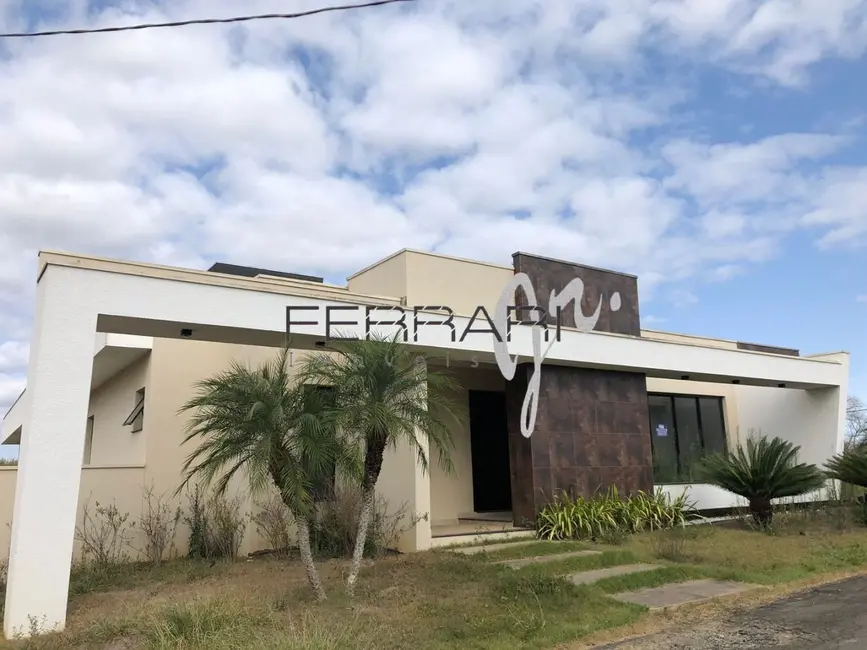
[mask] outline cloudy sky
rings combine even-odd
[[[411,247],[505,263],[519,249],[639,274],[644,326],[796,347],[807,353],[845,349],[853,352],[853,391],[867,393],[867,0],[420,0],[410,3],[295,20],[0,42],[0,409],[3,413],[24,386],[37,250],[47,248],[204,268],[216,260],[321,274],[334,281],[397,249]],[[0,0],[0,31],[92,26],[310,9],[329,0],[127,0]]]

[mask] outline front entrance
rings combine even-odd
[[[476,513],[497,512],[509,512],[512,508],[508,429],[507,424],[505,393],[501,392],[469,390],[469,415],[474,509]]]

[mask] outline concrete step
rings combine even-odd
[[[605,578],[647,571],[662,568],[658,565],[642,564],[633,564],[629,565],[621,565],[569,574],[567,577],[572,583],[577,585],[593,583]]]
[[[484,552],[493,552],[505,549],[514,548],[536,543],[540,540],[535,539],[513,542],[465,547],[460,547],[445,549],[454,552],[468,555],[472,555]]]
[[[506,560],[496,562],[496,564],[502,564],[514,569],[519,569],[527,566],[558,561],[571,558],[600,555],[601,551],[591,550],[580,550],[570,552]]]
[[[670,584],[613,595],[612,597],[623,602],[643,605],[652,610],[679,606],[687,604],[702,602],[725,596],[736,594],[760,588],[760,586],[752,584],[704,579]]]

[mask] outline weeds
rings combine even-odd
[[[164,496],[156,495],[152,487],[143,489],[144,505],[143,513],[139,521],[139,529],[144,537],[145,544],[143,549],[137,549],[145,558],[155,566],[159,566],[166,557],[167,551],[170,555],[173,550],[176,531],[182,516],[181,507],[175,507],[174,512],[169,503],[164,501]]]
[[[260,505],[260,510],[250,518],[257,531],[268,543],[271,550],[284,555],[291,546],[290,531],[292,520],[288,509],[280,498],[275,497]]]
[[[236,559],[247,527],[247,517],[241,513],[242,500],[238,497],[228,500],[225,496],[214,494],[209,499],[197,484],[189,496],[189,510],[184,519],[190,529],[188,554],[190,558],[208,559],[223,558]]]
[[[129,546],[131,534],[136,522],[129,522],[129,513],[121,514],[114,503],[106,506],[96,501],[92,510],[88,500],[83,507],[82,524],[76,528],[75,537],[81,544],[81,554],[83,563],[90,564],[102,569],[120,564],[128,559],[125,549]]]

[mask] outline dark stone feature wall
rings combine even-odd
[[[754,351],[791,356],[799,356],[799,350],[787,348],[748,343],[737,341],[737,348],[740,350]]]
[[[636,276],[541,257],[518,252],[513,255],[513,266],[516,273],[526,273],[532,281],[539,307],[547,309],[551,290],[560,291],[577,276],[583,280],[585,288],[581,306],[585,315],[589,316],[594,313],[602,296],[603,304],[596,330],[598,331],[640,336],[638,289]],[[562,311],[561,323],[565,327],[576,327],[571,305]],[[619,292],[621,299],[621,308],[615,312],[610,309],[610,299],[615,292]],[[516,297],[516,306],[526,306],[528,302],[522,290],[518,289]],[[555,314],[549,316],[549,323],[555,323]]]
[[[513,381],[506,383],[514,523],[518,525],[534,520],[537,513],[559,490],[589,496],[614,486],[624,495],[640,490],[652,491],[653,483],[646,377],[642,374],[617,372],[549,365],[543,366],[535,431],[528,440],[520,432],[520,412],[528,381],[533,372],[533,364],[520,364]]]
[[[624,495],[640,490],[651,491],[653,487],[650,429],[645,375],[543,364],[535,430],[528,440],[520,432],[521,407],[533,369],[532,364],[520,364],[514,379],[506,384],[514,524],[521,525],[534,520],[541,508],[560,490],[587,496],[614,486]],[[560,291],[577,276],[586,283],[581,305],[585,315],[592,315],[602,298],[603,304],[596,331],[640,336],[637,277],[522,253],[514,253],[514,271],[526,273],[532,281],[540,306],[546,309],[551,290]],[[572,309],[568,307],[562,314],[562,326],[575,327]],[[617,312],[610,309],[611,295],[620,293],[621,307]],[[518,289],[515,305],[528,305],[525,295]],[[548,322],[555,322],[552,314]]]

